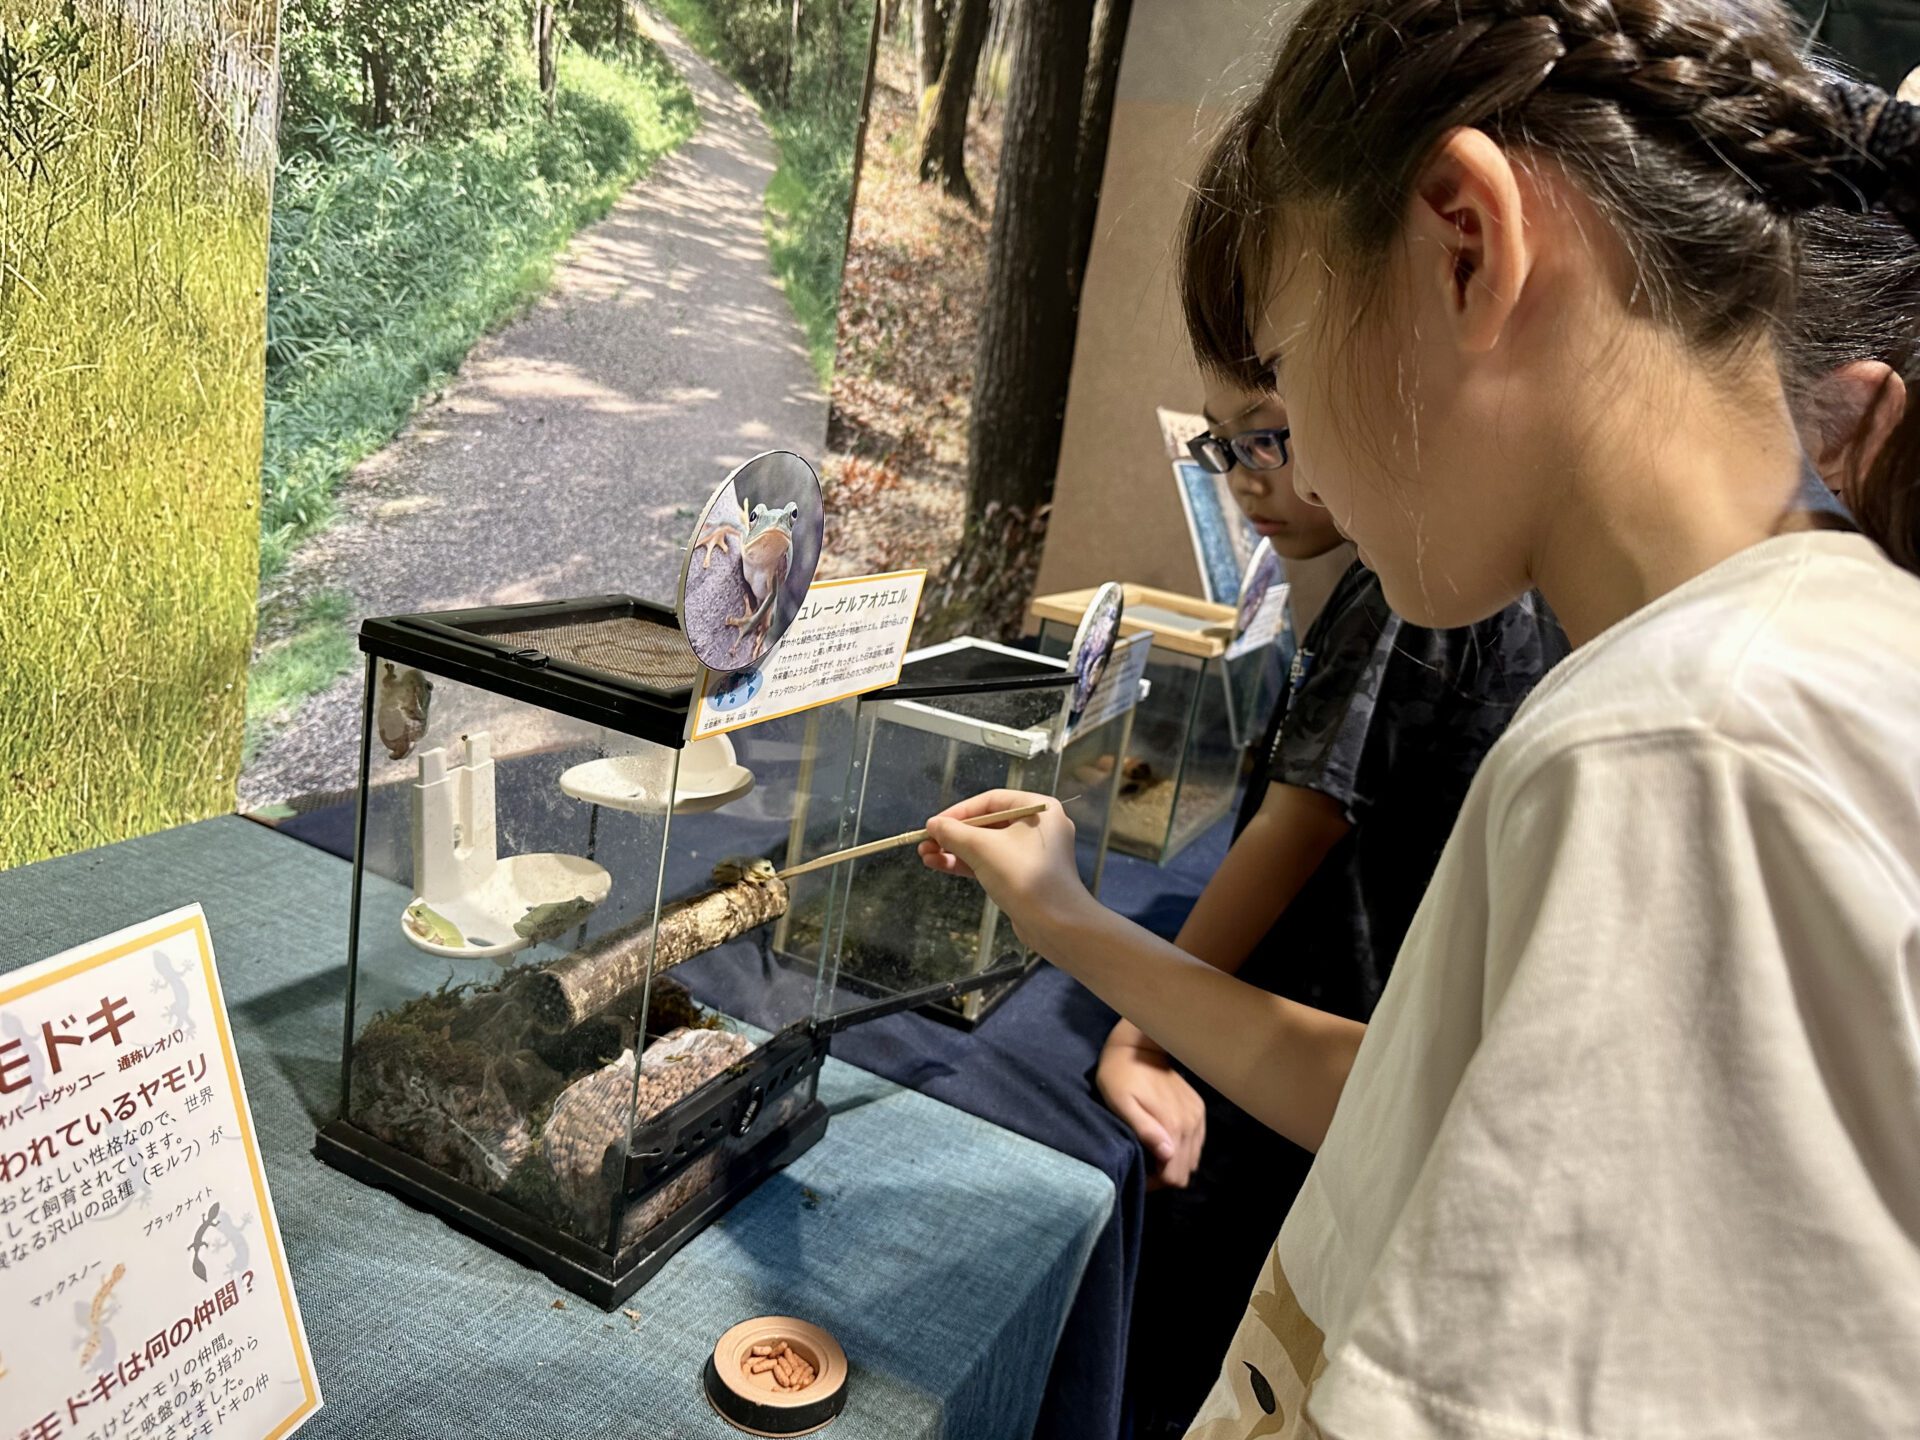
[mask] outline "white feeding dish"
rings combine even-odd
[[[753,773],[738,763],[729,737],[723,734],[690,742],[681,752],[672,805],[673,813],[682,814],[714,810],[748,793],[754,785]],[[643,811],[661,808],[661,797],[648,778],[661,768],[655,759],[638,755],[614,755],[573,766],[560,777],[562,792],[582,802],[628,811]]]
[[[590,910],[608,897],[611,880],[605,868],[581,857],[558,853],[534,853],[507,857],[497,861],[490,878],[480,890],[433,903],[417,898],[402,918],[402,928],[409,942],[425,952],[446,958],[495,959],[511,955],[537,942],[538,936],[521,936],[514,927],[538,906],[585,902],[577,916],[558,928],[561,932],[578,927]],[[462,943],[453,946],[434,936],[435,925],[415,918],[417,906],[423,906],[458,930]]]
[[[561,853],[536,853],[498,857],[491,736],[478,732],[462,736],[456,749],[434,748],[418,756],[418,777],[412,788],[412,829],[415,896],[399,918],[403,934],[415,947],[439,957],[496,959],[576,927],[611,891],[609,871],[587,858]],[[529,912],[546,905],[565,907],[528,923]]]

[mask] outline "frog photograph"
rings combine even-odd
[[[230,810],[240,761],[247,658],[253,634],[266,324],[260,300],[267,266],[276,20],[274,0],[154,0],[134,6],[66,0],[7,0],[0,17],[0,635],[0,869],[145,833]]]
[[[681,611],[689,644],[704,666],[721,673],[738,673],[756,666],[796,617],[820,557],[825,523],[821,490],[815,471],[802,457],[788,452],[769,452],[738,468],[715,492],[702,515],[684,574]]]

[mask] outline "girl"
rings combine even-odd
[[[1247,820],[1174,941],[1179,949],[1270,991],[1358,1021],[1369,1016],[1476,770],[1526,694],[1568,648],[1559,628],[1532,594],[1478,624],[1440,632],[1409,627],[1387,609],[1376,575],[1350,564],[1304,638],[1246,807]],[[1183,1434],[1210,1387],[1285,1208],[1306,1175],[1312,1156],[1183,1073],[1140,1027],[1122,1019],[1102,1050],[1094,1078],[1104,1101],[1141,1137],[1155,1182],[1147,1199],[1129,1335],[1128,1390],[1139,1440]],[[1202,464],[1227,475],[1243,512],[1289,562],[1347,548],[1325,509],[1300,499],[1291,480],[1286,411],[1271,395],[1247,395],[1216,379],[1208,388],[1209,433],[1191,445]]]
[[[1920,592],[1920,527],[1905,426],[1855,499],[1870,537],[1811,525],[1777,352],[1796,283],[1795,213],[1882,194],[1898,216],[1920,216],[1920,111],[1811,75],[1771,0],[1308,0],[1266,85],[1214,152],[1197,191],[1185,262],[1190,326],[1208,364],[1246,380],[1274,367],[1302,470],[1405,618],[1433,628],[1472,623],[1537,584],[1578,649],[1530,697],[1477,776],[1370,1027],[1262,993],[1101,911],[1076,884],[1070,827],[1058,810],[991,832],[956,823],[1016,798],[983,796],[932,821],[926,864],[979,877],[1024,935],[1244,1107],[1318,1154],[1194,1432],[1195,1437],[1860,1436],[1914,1433],[1911,1369],[1920,1344]]]

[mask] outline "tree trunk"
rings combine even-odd
[[[1075,230],[1069,285],[1076,311],[1094,234],[1112,120],[1114,102],[1133,0],[1103,0],[1093,43],[1081,113],[1075,178],[1076,186],[1074,202]]]
[[[1068,287],[1073,267],[1074,213],[1060,198],[1073,195],[1094,0],[1027,0],[1019,7],[1019,30],[989,247],[987,304],[979,335],[970,431],[970,528],[991,508],[1030,512],[1050,499],[1074,343],[1076,297]]]
[[[368,102],[367,113],[367,125],[370,130],[380,131],[392,124],[391,67],[388,57],[383,53],[368,48],[362,52],[363,70],[366,81]]]
[[[878,21],[881,34],[889,36],[893,35],[898,25],[902,0],[880,0]]]
[[[974,207],[978,203],[965,171],[965,147],[968,117],[980,53],[988,32],[991,10],[989,0],[958,0],[947,56],[936,91],[924,110],[925,121],[920,140],[919,177],[923,183],[940,182],[947,193]]]
[[[540,0],[536,13],[536,44],[539,87],[549,116],[554,113],[557,81],[554,41],[555,10],[550,0]]]
[[[919,92],[915,99],[924,109],[924,98],[938,83],[944,64],[946,52],[947,0],[914,0],[916,23],[915,32]]]
[[[898,0],[875,0],[853,154],[853,163],[842,251],[843,259],[851,253],[851,242],[858,205],[864,158],[877,65],[878,49],[886,8],[898,4]]]
[[[782,70],[781,91],[783,103],[790,103],[792,77],[799,49],[802,0],[792,0],[789,39]]]
[[[996,97],[991,80],[999,61],[1005,58],[1009,25],[1009,12],[1014,0],[994,0],[992,7],[993,14],[990,35],[982,57],[982,67],[988,83],[976,83],[976,95],[980,98],[979,119],[984,122],[991,115]]]

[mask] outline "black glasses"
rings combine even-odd
[[[1220,475],[1228,474],[1237,464],[1254,471],[1274,470],[1286,465],[1290,458],[1290,428],[1250,430],[1227,438],[1217,437],[1209,430],[1187,441],[1187,449],[1194,460],[1209,473]]]

